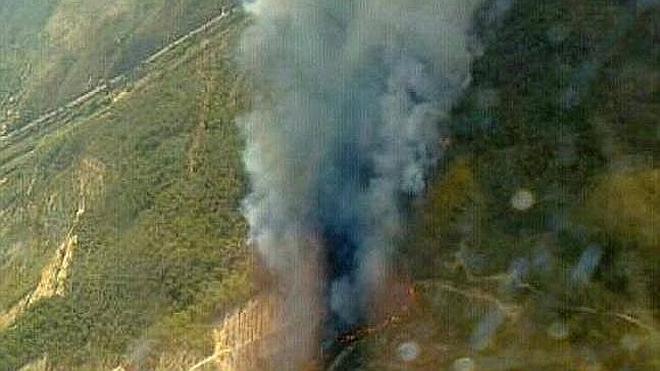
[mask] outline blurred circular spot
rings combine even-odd
[[[634,352],[640,348],[642,342],[639,336],[628,334],[626,334],[621,338],[620,343],[621,347],[627,351],[632,352]]]
[[[569,335],[569,330],[568,326],[565,322],[561,321],[556,321],[549,326],[547,330],[548,336],[552,338],[557,340],[561,340],[566,339]]]
[[[519,211],[524,211],[529,209],[535,204],[534,196],[530,190],[524,189],[519,189],[513,196],[511,199],[511,206],[515,209]]]
[[[410,341],[411,342],[406,342],[402,344],[398,347],[398,351],[400,356],[402,360],[406,362],[410,362],[416,359],[420,355],[420,350],[419,346],[416,342]]]
[[[461,358],[454,361],[452,369],[455,371],[473,371],[476,369],[476,365],[474,361],[470,358],[468,357],[463,357],[465,358]]]

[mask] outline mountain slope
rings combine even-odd
[[[656,215],[660,206],[658,169],[660,86],[657,74],[660,69],[660,8],[656,5],[629,7],[621,1],[520,1],[512,2],[510,10],[498,19],[486,11],[479,29],[485,52],[474,64],[472,85],[451,119],[452,132],[447,155],[425,199],[418,204],[416,220],[398,258],[405,262],[415,283],[412,302],[396,322],[352,345],[338,369],[423,370],[438,368],[459,370],[654,369],[659,365],[658,287],[660,225]]]
[[[251,282],[251,261],[244,241],[247,227],[238,209],[247,188],[241,157],[243,142],[234,120],[247,107],[248,80],[233,63],[233,50],[249,19],[240,10],[174,47],[150,63],[143,63],[152,53],[215,16],[230,3],[211,1],[78,1],[9,0],[0,4],[0,95],[1,121],[5,126],[0,151],[0,370],[16,370],[26,365],[61,370],[137,369],[184,370],[222,351],[224,331],[218,331],[218,352],[214,354],[213,331],[224,316],[255,296]],[[339,356],[328,363],[332,369],[415,370],[440,369],[537,370],[653,369],[659,366],[658,306],[660,293],[657,216],[660,95],[660,10],[654,1],[567,0],[488,0],[475,31],[483,45],[482,54],[473,64],[471,85],[447,121],[452,135],[441,143],[447,150],[427,193],[409,212],[413,217],[396,257],[407,293],[398,314],[338,339]],[[70,99],[94,91],[94,95],[68,107]],[[54,112],[43,121],[30,120],[46,112]]]
[[[9,118],[8,131],[48,110],[56,107],[98,84],[100,79],[108,79],[133,68],[158,49],[218,14],[225,8],[231,5],[230,1],[201,0],[189,1],[152,0],[148,1],[124,0],[111,2],[96,0],[85,1],[61,0],[52,1],[34,0],[8,0],[1,5],[0,16],[3,22],[0,44],[0,111],[3,122]]]
[[[193,363],[212,349],[210,325],[215,315],[247,293],[244,239],[245,227],[237,208],[244,189],[240,157],[241,142],[232,119],[243,104],[241,78],[232,70],[230,52],[236,35],[242,28],[244,18],[238,13],[162,58],[144,78],[109,92],[76,110],[60,124],[57,120],[2,149],[4,179],[0,192],[4,217],[0,237],[2,252],[0,311],[8,311],[35,288],[41,276],[49,271],[48,262],[67,235],[75,236],[76,246],[65,291],[33,302],[0,336],[0,369],[14,369],[47,353],[48,362],[63,369],[78,367],[94,369],[127,361],[156,367],[163,348],[193,352],[187,361]]]

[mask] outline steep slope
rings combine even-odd
[[[174,370],[232,364],[227,354],[245,356],[279,338],[258,302],[249,302],[245,310],[232,310],[252,296],[245,224],[237,209],[246,189],[240,156],[242,142],[233,120],[244,109],[246,83],[232,63],[232,50],[247,21],[239,12],[169,50],[159,59],[134,73],[146,56],[216,14],[217,2],[116,1],[86,1],[79,10],[75,1],[10,0],[0,5],[4,28],[0,72],[0,106],[9,118],[7,141],[0,144],[0,368],[13,371],[24,366],[62,370],[137,369]],[[485,48],[473,67],[472,85],[449,119],[452,135],[441,143],[448,151],[426,196],[410,212],[416,216],[398,255],[407,297],[397,314],[337,339],[339,356],[329,362],[330,369],[489,370],[535,369],[542,370],[653,369],[659,367],[658,295],[658,150],[660,10],[650,2],[596,0],[492,0],[502,12],[485,12],[477,31]],[[26,129],[29,119],[107,83],[94,96]],[[115,84],[97,81],[125,73],[126,79]]]
[[[79,198],[71,226],[50,261],[43,269],[38,283],[35,289],[27,294],[17,303],[5,312],[0,314],[0,331],[4,330],[11,325],[27,311],[41,300],[51,298],[55,296],[65,296],[68,290],[68,283],[74,256],[78,243],[78,237],[76,233],[80,221],[93,199],[102,192],[104,171],[104,166],[88,160],[83,160],[78,174],[80,178],[79,187]]]
[[[0,151],[3,182],[0,192],[3,220],[1,227],[0,312],[16,314],[0,333],[0,369],[15,369],[47,354],[47,363],[59,369],[115,367],[120,364],[163,369],[191,366],[213,350],[211,327],[214,317],[248,293],[244,226],[237,207],[244,188],[240,157],[241,142],[232,119],[243,105],[241,77],[232,70],[230,50],[245,21],[239,12],[173,49],[134,81],[115,87],[64,116],[17,139]]]
[[[413,302],[399,323],[365,337],[349,348],[339,369],[410,370],[446,369],[463,370],[556,370],[655,369],[659,366],[658,295],[659,246],[660,230],[656,213],[660,206],[657,165],[660,142],[658,127],[660,52],[660,9],[657,3],[598,1],[522,1],[509,2],[510,10],[498,18],[485,11],[480,30],[485,49],[473,68],[473,85],[451,118],[453,136],[445,143],[449,150],[427,197],[417,206],[417,220],[400,255],[415,280]]]
[[[108,2],[97,0],[86,1],[60,0],[53,1],[35,0],[9,0],[0,5],[0,17],[3,21],[0,47],[0,121],[8,120],[4,130],[10,130],[48,110],[53,108],[94,87],[102,81],[133,68],[156,50],[201,24],[231,5],[231,1],[202,0],[188,1],[152,0],[148,1],[126,0]]]

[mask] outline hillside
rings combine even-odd
[[[0,43],[0,118],[9,126],[3,130],[10,130],[48,110],[56,107],[98,84],[100,80],[106,80],[133,68],[158,49],[218,14],[229,5],[230,1],[205,0],[183,1],[154,0],[146,1],[128,0],[114,1],[88,0],[83,2],[70,0],[9,0],[0,5],[0,17],[2,21]]]
[[[103,92],[83,104],[20,135],[9,135],[0,149],[0,199],[3,221],[0,231],[0,315],[0,369],[12,370],[47,355],[47,361],[61,369],[88,369],[113,368],[124,362],[169,370],[173,361],[181,367],[192,365],[212,350],[211,328],[214,318],[250,292],[246,274],[244,241],[245,226],[237,210],[244,187],[240,156],[240,140],[232,119],[243,104],[241,79],[230,66],[233,43],[245,20],[238,12],[168,53],[131,80]],[[177,349],[173,354],[164,353],[163,349]]]
[[[240,205],[250,188],[243,158],[244,138],[235,120],[251,106],[251,79],[237,66],[236,47],[253,18],[232,1],[202,0],[3,0],[0,9],[0,370],[163,370],[214,369],[216,365],[254,363],[254,352],[287,348],[269,298],[256,290],[272,277],[256,267],[247,245],[248,227]],[[488,0],[477,15],[472,33],[479,40],[468,86],[448,116],[439,123],[448,133],[440,144],[445,151],[422,197],[412,200],[394,258],[397,283],[389,293],[396,309],[389,316],[323,340],[327,370],[643,370],[660,368],[660,274],[659,170],[660,142],[660,5],[655,1],[574,0]]]
[[[415,283],[415,297],[399,321],[353,345],[340,369],[396,370],[405,369],[502,370],[580,370],[657,369],[660,339],[657,327],[660,284],[658,279],[660,227],[656,212],[660,208],[658,163],[660,102],[660,7],[649,5],[636,8],[606,1],[555,1],[516,1],[509,12],[499,18],[483,16],[479,34],[486,44],[482,55],[474,64],[472,86],[454,112],[449,150],[430,192],[417,207],[417,220],[400,255]],[[404,361],[411,352],[416,356]]]

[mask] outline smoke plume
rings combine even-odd
[[[250,238],[271,271],[291,290],[298,285],[291,276],[305,256],[317,255],[324,282],[319,282],[332,330],[340,331],[368,319],[369,312],[390,265],[390,257],[400,239],[405,223],[406,203],[424,191],[426,175],[441,156],[440,141],[445,134],[442,123],[455,100],[469,80],[469,36],[470,20],[480,0],[326,0],[260,0],[245,4],[255,19],[243,36],[239,60],[254,83],[253,110],[238,120],[248,140],[244,158],[251,183],[251,192],[244,202],[244,212],[250,226]],[[307,250],[318,247],[318,255]]]

